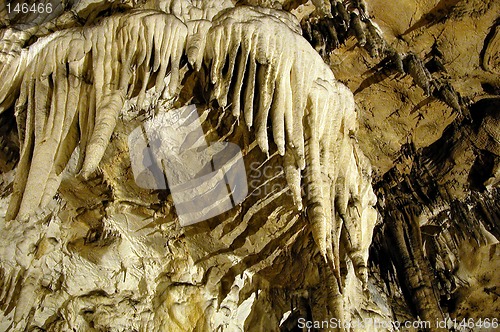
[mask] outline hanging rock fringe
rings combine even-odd
[[[87,177],[96,169],[105,151],[125,99],[138,95],[138,104],[143,102],[148,85],[153,81],[156,92],[173,95],[179,84],[179,64],[186,43],[187,27],[174,16],[154,11],[133,11],[105,19],[97,26],[85,29],[77,28],[58,32],[33,58],[26,67],[21,85],[20,96],[16,104],[16,109],[22,149],[13,193],[6,219],[23,218],[44,205],[53,197],[59,186],[59,175],[66,165],[75,147],[79,144],[81,176]],[[169,85],[165,86],[165,78],[170,71]]]
[[[349,254],[355,261],[356,268],[366,284],[366,259],[376,216],[373,206],[376,200],[370,185],[371,168],[354,141],[357,120],[353,95],[345,86],[336,81],[332,72],[319,55],[298,33],[299,24],[275,15],[264,14],[245,6],[228,10],[216,17],[208,33],[205,61],[212,64],[210,76],[213,86],[214,96],[223,108],[230,104],[234,116],[243,119],[248,128],[254,128],[257,143],[264,153],[270,153],[267,124],[270,123],[274,143],[280,155],[284,155],[285,175],[298,207],[302,208],[301,185],[301,171],[304,171],[304,183],[306,191],[306,208],[313,236],[321,253],[339,275],[339,244],[342,227],[347,228],[351,235],[348,246]]]
[[[208,68],[214,97],[222,107],[230,106],[233,114],[254,132],[258,146],[267,155],[273,147],[283,157],[285,176],[299,211],[304,207],[314,239],[322,256],[332,269],[336,278],[340,280],[340,235],[343,230],[349,233],[349,242],[345,244],[347,255],[352,259],[357,274],[366,286],[368,248],[375,223],[375,198],[371,186],[371,167],[355,143],[357,119],[353,95],[347,87],[337,82],[330,68],[300,34],[300,24],[291,14],[270,9],[242,6],[221,11],[211,22],[202,16],[184,23],[172,15],[156,11],[137,10],[103,19],[98,26],[69,29],[54,33],[49,40],[41,40],[30,47],[27,57],[32,59],[21,72],[20,95],[15,107],[22,149],[12,197],[6,219],[25,218],[35,211],[47,205],[58,190],[61,174],[75,149],[79,146],[78,172],[87,179],[97,168],[104,154],[125,100],[137,96],[137,105],[142,106],[148,88],[165,97],[176,96],[180,81],[180,58],[184,55],[197,71],[205,64]],[[272,132],[273,142],[269,142],[268,123]]]

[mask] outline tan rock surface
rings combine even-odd
[[[499,1],[292,1],[116,1],[44,1],[54,7],[51,13],[8,14],[6,4],[0,4],[0,72],[6,84],[0,85],[0,331],[306,331],[310,324],[319,330],[336,330],[341,320],[346,331],[395,330],[396,323],[471,318],[498,322],[498,240],[500,236],[499,71]],[[129,136],[135,130],[143,131],[147,148],[169,143],[159,179],[149,165],[149,184],[142,183],[135,168],[153,157],[135,161]],[[189,128],[178,149],[168,127],[151,125],[183,106],[193,104]],[[215,206],[225,212],[183,228],[179,200],[190,192],[208,193],[209,200],[194,196],[189,206],[209,202],[191,215],[199,217]],[[169,176],[189,177],[200,164],[207,180],[198,189],[176,184]],[[237,173],[239,155],[222,156],[228,143],[240,150],[246,173]],[[218,189],[223,177],[234,208],[221,209],[223,202],[231,202]],[[243,200],[237,200],[238,187],[245,179],[249,190]],[[201,121],[202,135],[191,127]],[[180,158],[166,165],[172,152]],[[175,169],[183,159],[188,166]],[[162,135],[150,136],[153,127]],[[218,159],[228,162],[220,170]]]

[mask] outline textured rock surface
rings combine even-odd
[[[117,1],[84,0],[52,2],[52,13],[9,14],[6,3],[0,3],[0,74],[6,83],[0,86],[1,241],[0,246],[0,331],[288,331],[302,329],[300,322],[331,320],[369,324],[352,330],[395,330],[394,321],[423,321],[499,318],[500,150],[499,5],[497,1],[307,1]],[[136,183],[131,166],[128,135],[146,122],[188,104],[195,104],[208,143],[231,142],[240,147],[247,174],[248,194],[244,201],[212,219],[181,228],[170,189],[146,190]],[[335,330],[333,323],[316,330]]]

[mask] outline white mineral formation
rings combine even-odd
[[[186,42],[187,27],[174,16],[154,11],[133,11],[127,14],[112,16],[93,28],[74,28],[55,33],[49,42],[42,46],[34,44],[28,52],[28,57],[32,48],[37,52],[24,71],[19,98],[16,103],[16,115],[21,133],[22,152],[14,191],[7,216],[8,220],[18,216],[22,219],[45,205],[55,194],[59,185],[59,177],[77,145],[80,152],[79,171],[84,178],[88,177],[96,168],[101,160],[114,129],[125,99],[137,95],[137,104],[142,105],[148,85],[152,85],[157,93],[167,96],[176,93],[180,78],[179,67]],[[168,87],[164,82],[168,69],[169,73]]]
[[[300,328],[300,321],[359,322],[366,318],[384,320],[441,319],[446,296],[456,300],[457,313],[467,313],[467,296],[472,293],[479,299],[495,292],[494,278],[481,263],[498,264],[498,201],[499,165],[497,100],[466,118],[467,104],[457,91],[475,97],[480,94],[476,85],[464,87],[446,79],[456,72],[436,73],[441,60],[447,66],[462,58],[444,56],[438,48],[457,37],[445,29],[433,30],[448,19],[458,22],[459,13],[473,10],[461,1],[450,6],[419,1],[396,13],[408,23],[420,14],[423,18],[410,28],[382,11],[376,1],[368,1],[377,15],[371,16],[364,1],[290,0],[167,0],[121,1],[81,0],[59,2],[52,13],[6,15],[7,6],[0,2],[0,235],[0,331],[290,331]],[[467,61],[489,74],[485,89],[497,90],[499,28],[480,8],[470,17],[488,17],[488,32],[484,33],[481,53]],[[482,255],[461,267],[458,259],[477,246]],[[462,244],[457,234],[474,234],[477,244]],[[420,40],[422,27],[430,27],[434,41]],[[176,120],[176,110],[188,110],[182,124]],[[454,219],[467,215],[470,222],[460,226]],[[375,196],[371,162],[378,181]],[[356,90],[357,106],[352,92],[341,80]],[[439,105],[435,115],[425,107]],[[355,331],[377,330],[372,325]],[[464,283],[457,287],[455,273]],[[230,172],[237,167],[245,172]]]
[[[35,213],[46,210],[59,188],[63,173],[76,150],[79,159],[73,174],[89,179],[102,160],[126,100],[134,99],[135,106],[142,107],[147,93],[155,93],[161,98],[176,97],[181,81],[181,59],[184,54],[196,71],[207,65],[213,95],[221,107],[228,107],[228,95],[233,117],[245,119],[241,124],[254,134],[256,142],[266,156],[275,148],[283,158],[285,177],[299,211],[304,205],[314,239],[322,256],[339,279],[340,234],[344,226],[349,232],[348,254],[353,260],[356,271],[366,286],[368,249],[376,215],[373,211],[374,197],[370,184],[370,168],[353,139],[356,129],[356,113],[352,93],[335,79],[331,70],[300,34],[300,27],[296,18],[288,13],[265,8],[242,6],[220,10],[228,6],[216,7],[208,3],[173,2],[154,5],[170,13],[148,10],[135,10],[105,18],[94,26],[64,29],[39,40],[27,49],[20,50],[15,37],[2,70],[13,84],[8,92],[3,92],[2,104],[9,106],[13,90],[18,86],[20,94],[15,103],[21,145],[21,156],[6,218],[10,223],[26,219],[29,225]],[[26,316],[25,304],[20,298],[13,323],[17,327]]]
[[[191,30],[173,15],[152,11],[134,11],[105,19],[95,27],[67,29],[57,33],[33,58],[26,66],[16,106],[16,113],[21,131],[22,154],[7,219],[23,219],[48,204],[58,189],[61,174],[78,145],[79,151],[79,173],[86,179],[95,170],[102,158],[126,99],[137,95],[137,106],[142,107],[148,86],[164,97],[175,95],[180,81],[180,57],[186,53],[195,67],[200,67],[199,54],[204,51],[205,63],[209,65],[214,96],[222,107],[226,107],[231,85],[233,115],[238,118],[241,113],[249,130],[254,131],[257,143],[264,153],[270,154],[267,124],[271,122],[272,136],[280,155],[291,149],[285,161],[286,176],[297,204],[302,206],[300,171],[305,173],[306,205],[313,235],[322,255],[338,271],[339,239],[343,221],[355,216],[347,210],[355,207],[360,216],[375,203],[374,198],[362,205],[358,185],[371,180],[360,173],[371,171],[367,162],[360,169],[354,154],[356,115],[352,93],[335,79],[330,69],[299,33],[300,29],[295,17],[285,12],[244,6],[224,10],[215,17],[204,41],[196,37],[189,42],[188,31],[196,35],[204,31],[204,16],[178,5],[175,1],[171,11],[182,19],[195,18]],[[352,234],[351,239],[352,247],[369,249],[358,242],[362,237]],[[357,265],[366,267],[367,253],[363,253]],[[374,222],[368,221],[367,228],[373,230]],[[170,68],[167,88],[164,82]],[[346,226],[357,223],[346,221]],[[355,231],[359,234],[364,226]]]

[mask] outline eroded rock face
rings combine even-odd
[[[0,87],[0,121],[2,153],[2,242],[0,246],[0,301],[2,330],[95,331],[265,331],[303,329],[305,321],[365,323],[358,330],[392,330],[391,321],[420,319],[434,323],[447,317],[495,318],[500,210],[498,203],[499,160],[498,99],[490,94],[498,93],[497,5],[494,1],[469,4],[454,1],[402,3],[392,13],[377,1],[251,1],[245,3],[226,1],[145,1],[105,2],[95,1],[52,3],[52,13],[7,15],[7,7],[1,7],[1,74],[9,83]],[[214,207],[228,199],[219,195],[217,178],[233,183],[227,175],[238,163],[235,156],[241,155],[248,189],[245,199],[215,217],[182,228],[173,182],[155,189],[141,184],[134,170],[129,137],[136,130],[148,131],[148,124],[188,104],[201,122],[204,134],[187,134],[178,149],[195,145],[186,169],[200,163],[202,146],[236,146],[240,150],[219,170],[216,156],[206,167],[214,172],[199,191],[211,193]],[[477,38],[459,35],[451,26],[465,30],[475,21]],[[451,37],[462,41],[463,56],[449,60],[459,42],[449,42]],[[475,310],[478,301],[491,303],[489,312]],[[335,324],[323,324],[318,330],[336,329]],[[409,14],[423,16],[413,26]],[[178,148],[160,138],[172,153]],[[148,150],[155,146],[155,141],[147,141]]]

